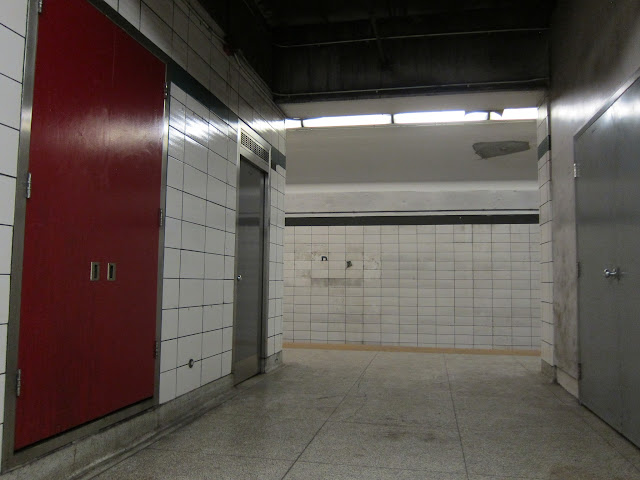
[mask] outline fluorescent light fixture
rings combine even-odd
[[[532,108],[519,108],[505,109],[501,115],[496,112],[491,112],[490,120],[534,120],[538,118],[538,109],[534,107]]]
[[[475,111],[477,112],[472,112],[466,113],[465,118],[464,116],[464,121],[469,122],[481,121],[485,121],[489,120],[489,112],[483,111]]]
[[[394,117],[394,123],[399,124],[415,124],[438,123],[465,122],[465,110],[459,110],[457,111],[444,111],[422,112],[415,112],[395,114]]]
[[[299,119],[285,119],[285,129],[289,129],[302,128],[302,121]]]
[[[337,116],[331,117],[322,117],[302,120],[303,127],[332,127],[355,126],[382,125],[391,124],[391,115],[387,114],[374,114],[372,115]]]

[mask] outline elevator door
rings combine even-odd
[[[264,231],[265,174],[251,163],[241,157],[239,188],[238,227],[238,250],[236,314],[234,328],[234,381],[238,383],[259,373],[263,339],[262,326],[263,311]]]
[[[583,403],[633,442],[640,446],[640,353],[640,295],[640,260],[637,253],[637,246],[640,235],[640,138],[640,81],[637,81],[601,116],[577,139],[575,152],[579,170],[579,177],[576,182],[578,253],[581,269],[579,281],[579,334],[582,375],[580,386],[580,396]]]
[[[154,350],[156,323],[160,190],[162,165],[165,65],[84,0],[48,0],[39,19],[29,165],[33,187],[26,208],[18,361],[22,385],[16,406],[15,449],[19,449],[153,396],[155,367]]]

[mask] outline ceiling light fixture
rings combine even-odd
[[[392,123],[392,116],[389,114],[375,114],[371,115],[338,116],[330,117],[322,117],[302,120],[303,127],[332,127],[355,126],[388,125]]]
[[[285,119],[285,129],[291,129],[302,128],[302,120],[298,119]]]
[[[503,121],[506,120],[534,120],[538,118],[538,109],[534,107],[532,108],[518,108],[504,109],[502,113],[496,112],[491,112],[490,119],[493,120]]]

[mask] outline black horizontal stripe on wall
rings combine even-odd
[[[350,226],[399,225],[450,225],[473,224],[539,224],[539,214],[508,214],[498,215],[434,215],[412,216],[363,216],[341,217],[286,217],[285,226]]]
[[[552,137],[548,136],[538,145],[538,159],[542,158],[546,153],[550,151],[551,145],[551,138]]]

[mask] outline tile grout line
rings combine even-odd
[[[338,404],[327,417],[323,423],[318,429],[300,453],[295,459],[287,470],[281,478],[281,480],[285,479],[291,470],[299,460],[309,446],[328,422],[329,420],[342,404],[344,402],[352,388],[358,384],[361,380],[365,374],[367,370],[371,364],[377,357],[379,353],[375,351],[375,354],[349,389]]]
[[[456,423],[456,428],[458,432],[465,471],[468,480],[469,478],[469,474],[467,462],[463,444],[462,441],[462,436],[460,430],[458,418],[456,410],[455,402],[451,385],[451,382],[447,364],[447,356],[443,354],[443,359],[447,376],[448,385],[449,389],[450,396],[452,403],[454,416]]]

